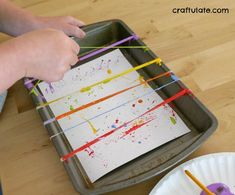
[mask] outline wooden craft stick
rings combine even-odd
[[[192,172],[191,174],[188,170],[185,170],[185,173],[189,178],[190,176],[191,180],[195,182],[201,189],[207,193],[207,195],[217,195],[212,192],[204,185],[193,175],[192,176]]]

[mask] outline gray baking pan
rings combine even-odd
[[[85,173],[76,156],[63,163],[66,170],[76,190],[81,194],[100,194],[124,188],[147,180],[158,175],[171,167],[186,157],[199,147],[215,130],[217,126],[217,120],[213,115],[196,97],[187,95],[174,100],[170,105],[180,116],[185,123],[191,130],[191,132],[159,147],[133,160],[109,173],[93,183],[90,182]],[[85,26],[83,29],[87,34],[85,38],[81,40],[74,38],[77,43],[82,46],[107,46],[119,40],[126,38],[134,33],[125,23],[119,20],[110,20]],[[121,51],[133,66],[155,59],[157,56],[150,50],[145,51],[142,49],[129,49],[121,49]],[[60,135],[52,139],[60,158],[72,151],[72,149],[64,135]],[[151,66],[143,68],[139,72],[145,79],[153,77],[155,75],[170,71],[164,63],[162,66]],[[187,87],[180,81],[178,82],[168,86],[159,91],[158,94],[164,99],[168,98]],[[53,114],[48,106],[38,110],[43,122],[53,117]],[[50,136],[62,131],[58,123],[54,122],[46,126]],[[154,87],[163,85],[171,81],[170,77],[161,78],[151,82],[150,86]],[[146,46],[140,39],[132,40],[122,45]],[[112,48],[102,53],[77,64],[76,67],[99,56],[111,51]],[[32,94],[33,100],[36,106],[43,101],[40,97]],[[92,50],[90,49],[81,49],[80,56]],[[40,93],[40,89],[36,88],[36,93]]]

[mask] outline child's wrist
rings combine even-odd
[[[34,16],[36,15],[29,14],[28,19],[29,23],[31,24],[31,28],[33,28],[30,30],[36,30],[40,29],[42,24],[41,23],[41,19],[40,18],[42,17],[38,16]]]
[[[31,21],[33,26],[35,30],[46,28],[48,28],[47,24],[46,26],[45,24],[44,17],[32,15]]]
[[[24,77],[25,77],[27,68],[27,64],[24,62],[26,62],[24,58],[25,58],[24,52],[23,52],[24,50],[18,41],[17,38],[16,38],[9,41],[9,46],[6,47],[6,50],[10,51],[7,53],[11,53],[12,57],[10,55],[9,58],[9,64],[11,67],[12,72],[16,73],[13,75],[17,78],[14,79],[18,80]]]
[[[1,44],[0,49],[0,57],[1,61],[0,68],[1,69],[0,76],[1,77],[3,81],[1,83],[0,87],[0,91],[4,91],[3,90],[8,88],[12,85],[18,80],[24,77],[25,72],[25,68],[22,65],[21,61],[23,57],[23,53],[21,51],[21,55],[19,51],[20,49],[14,41],[15,40],[11,40]]]

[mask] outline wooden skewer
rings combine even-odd
[[[204,185],[193,175],[187,170],[185,170],[185,174],[193,180],[201,189],[207,193],[207,195],[217,195],[212,192]]]

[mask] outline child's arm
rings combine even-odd
[[[79,48],[78,44],[62,32],[60,31],[49,29],[44,30],[40,30],[31,32],[5,42],[0,45],[0,57],[1,61],[0,66],[0,79],[1,77],[0,86],[0,94],[6,89],[12,85],[18,80],[25,76],[37,78],[49,82],[56,81],[62,79],[65,72],[69,70],[78,60],[77,54],[79,53]]]
[[[19,8],[10,2],[6,0],[0,0],[0,31],[8,34],[14,36],[22,35],[23,34],[30,31],[45,28],[52,28],[64,31],[67,35],[74,36],[81,38],[84,37],[85,34],[79,27],[84,25],[85,24],[81,21],[70,16],[64,16],[66,17],[61,16],[57,17],[45,17],[35,16],[33,15],[29,12],[20,8]]]

